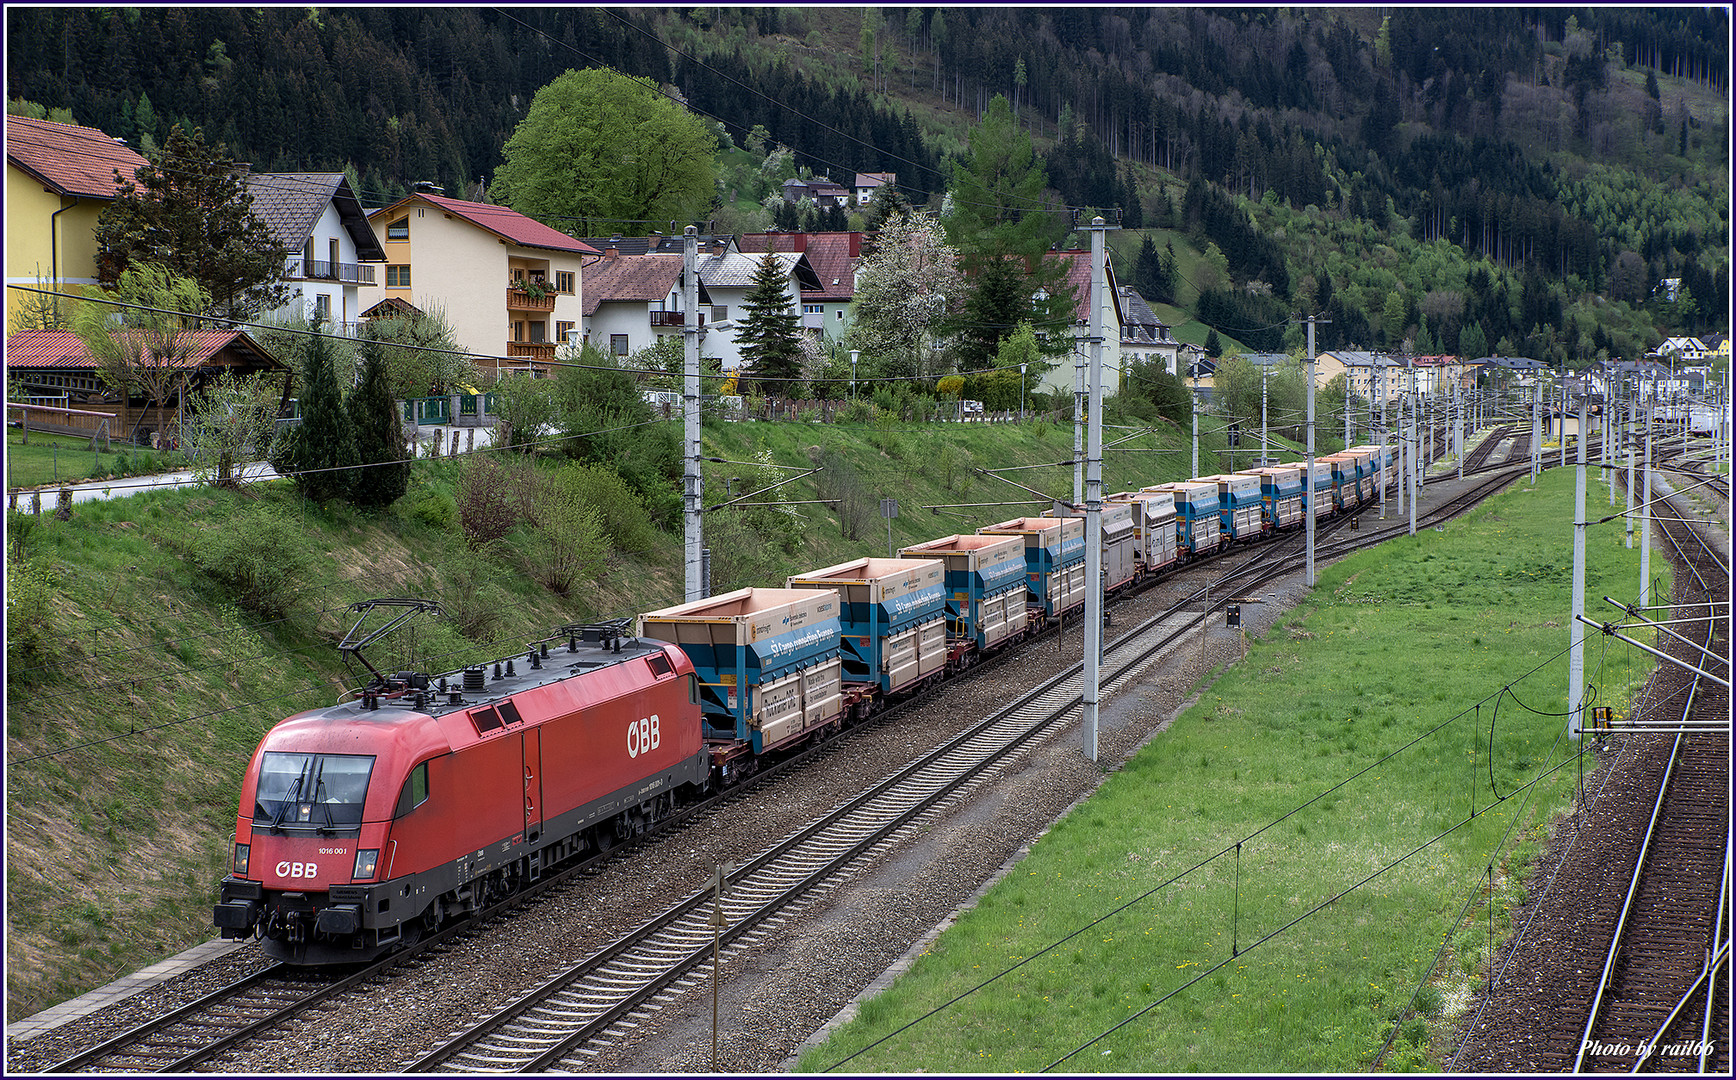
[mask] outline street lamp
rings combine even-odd
[[[850,350],[851,368],[852,373],[851,380],[851,396],[853,402],[856,397],[856,370],[859,350]]]
[[[1025,415],[1025,382],[1027,367],[1026,363],[1020,363],[1021,383],[1021,397],[1020,420],[1024,419]]]

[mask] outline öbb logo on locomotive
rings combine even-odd
[[[1010,521],[904,548],[898,559],[864,558],[787,579],[783,587],[749,588],[608,623],[566,626],[508,658],[431,677],[420,672],[379,673],[335,704],[290,716],[265,734],[243,778],[230,866],[212,920],[226,938],[258,937],[268,955],[302,965],[366,961],[523,890],[571,861],[642,835],[676,809],[743,781],[776,756],[825,737],[1044,629],[1085,604],[1083,518],[1055,513]],[[1319,463],[1311,483],[1297,464],[1129,491],[1106,498],[1101,544],[1104,589],[1120,591],[1182,563],[1355,507],[1374,492],[1357,481],[1391,462],[1370,446]],[[421,605],[425,601],[379,600],[356,605]],[[349,654],[360,660],[360,621]]]
[[[629,722],[627,729],[627,745],[629,758],[636,758],[642,753],[657,749],[660,743],[660,719],[655,713],[647,718],[642,718],[636,723]]]

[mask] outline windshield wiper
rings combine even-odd
[[[329,802],[322,802],[319,795],[323,789],[323,770],[324,760],[322,757],[315,775],[315,784],[312,798],[314,802],[322,807],[327,823],[316,830],[321,834],[327,834],[335,831],[335,825]]]
[[[281,831],[280,827],[282,819],[290,806],[294,805],[296,797],[299,794],[313,760],[309,759],[304,762],[302,770],[281,802],[270,826],[272,832]]]

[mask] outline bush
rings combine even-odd
[[[460,526],[468,543],[475,549],[503,539],[523,518],[523,498],[520,481],[527,466],[514,466],[492,454],[480,454],[468,458],[458,478],[455,502]]]
[[[410,518],[439,531],[449,531],[458,525],[458,508],[453,498],[440,491],[425,489],[406,502],[404,510]]]
[[[620,475],[605,466],[573,466],[564,471],[573,493],[598,513],[603,533],[617,550],[632,553],[642,553],[650,550],[655,539],[653,526],[642,501]]]
[[[266,619],[281,619],[294,609],[301,581],[311,562],[299,528],[272,509],[263,507],[240,514],[202,534],[189,548],[189,561],[242,609]]]
[[[59,607],[54,581],[48,570],[30,559],[8,557],[6,567],[6,598],[7,682],[32,680],[33,670],[47,663],[61,639],[56,613]],[[10,525],[17,526],[22,515],[9,514]]]
[[[465,551],[455,555],[441,569],[448,584],[439,597],[442,609],[457,632],[473,642],[490,643],[502,626],[503,614],[514,605],[505,583],[508,571],[498,560],[474,551]]]
[[[600,513],[582,498],[571,469],[560,473],[541,473],[529,487],[532,494],[527,505],[527,519],[531,528],[519,531],[512,540],[527,573],[551,591],[562,597],[569,597],[577,586],[600,577],[606,567],[608,548]]]

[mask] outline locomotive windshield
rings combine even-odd
[[[276,828],[288,827],[320,830],[353,829],[360,826],[368,781],[375,760],[373,756],[266,752],[261,759],[253,821]]]

